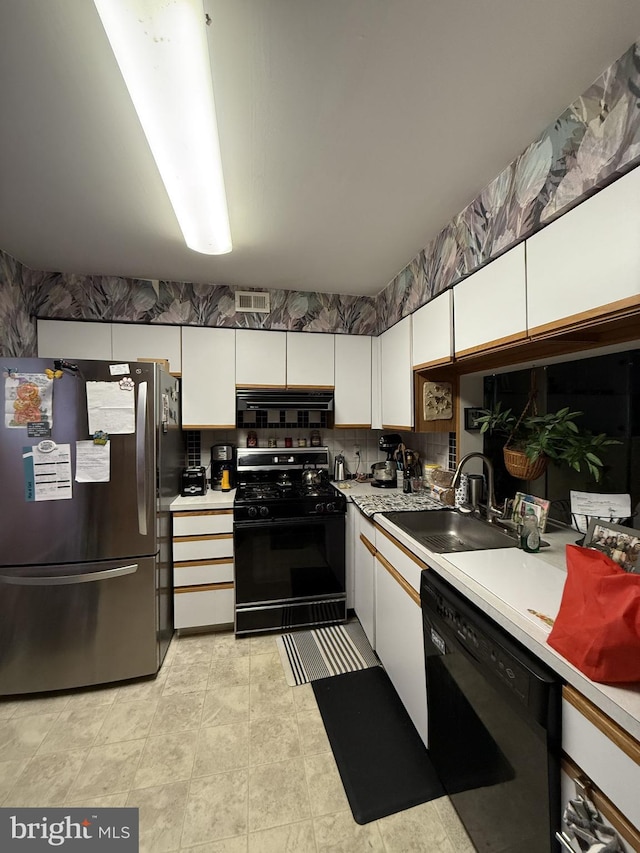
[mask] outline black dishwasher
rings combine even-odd
[[[486,853],[542,853],[559,850],[553,835],[560,825],[561,684],[558,677],[472,603],[432,571],[422,571],[421,589],[427,684],[429,754],[450,799],[477,850]]]

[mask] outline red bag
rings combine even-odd
[[[640,681],[640,575],[626,572],[602,552],[573,545],[566,545],[567,574],[559,612],[546,642],[593,681],[611,683]]]

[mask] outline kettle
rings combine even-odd
[[[334,460],[334,475],[333,477],[334,481],[342,481],[346,479],[346,474],[345,459],[342,454],[337,454]]]

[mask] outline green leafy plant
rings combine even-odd
[[[579,428],[575,422],[583,413],[565,407],[555,412],[544,414],[525,414],[519,418],[509,409],[503,410],[499,402],[493,410],[483,409],[481,415],[476,418],[476,423],[481,425],[481,433],[495,433],[507,436],[507,443],[512,449],[522,451],[531,462],[542,456],[580,472],[583,466],[594,479],[599,482],[603,465],[600,453],[606,445],[621,444],[617,440],[608,438],[604,433],[594,434],[588,430]]]

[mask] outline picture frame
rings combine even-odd
[[[640,574],[640,530],[626,527],[596,518],[592,518],[585,536],[583,546],[602,551],[626,572]]]
[[[522,524],[529,509],[532,509],[536,516],[540,533],[544,533],[546,528],[547,519],[550,505],[550,501],[533,495],[529,495],[521,492],[516,492],[514,499],[512,514],[512,521],[518,525]]]
[[[481,427],[477,422],[477,418],[484,414],[484,410],[482,408],[474,407],[466,407],[464,410],[464,429],[467,431],[480,431]]]

